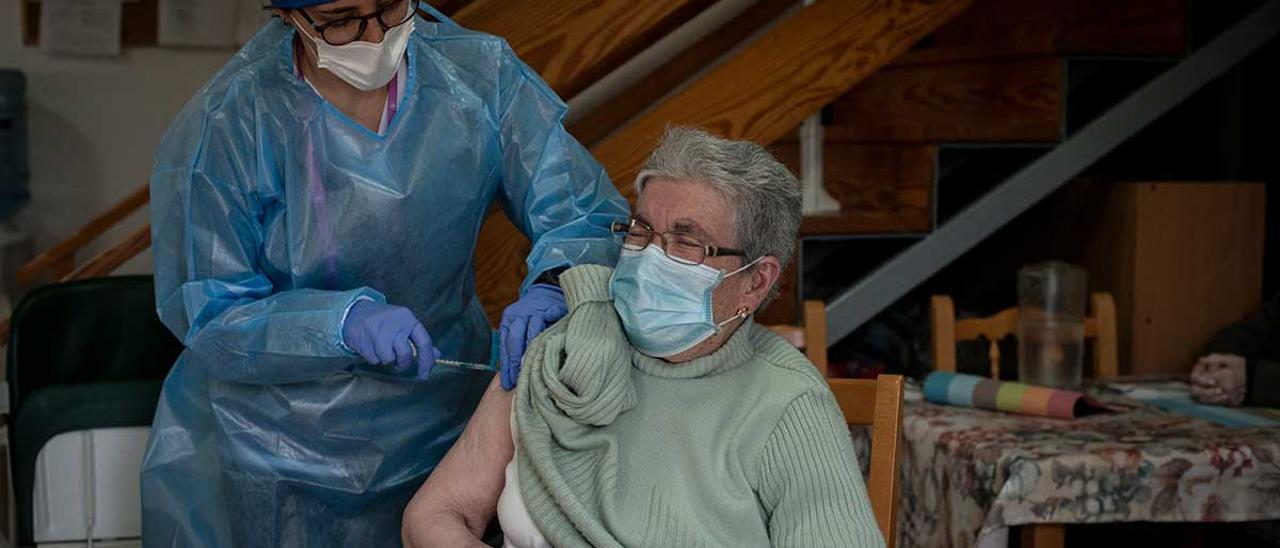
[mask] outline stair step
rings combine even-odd
[[[1055,57],[1027,58],[931,65],[892,66],[876,74],[840,98],[832,105],[833,115],[827,130],[828,139],[840,141],[910,143],[953,141],[1057,141],[1061,136],[1064,71],[1062,59]]]
[[[934,147],[929,145],[866,145],[843,142],[826,142],[824,150],[824,177],[827,190],[843,207],[839,213],[804,217],[801,228],[801,236],[909,232],[914,233],[927,232],[931,227],[930,205],[934,163]],[[774,144],[771,148],[777,157],[795,173],[799,174],[799,143],[793,139]]]
[[[937,221],[939,225],[944,224],[960,211],[1022,168],[1052,149],[1053,145],[1030,144],[1026,145],[958,145],[940,146],[937,155]]]
[[[1176,55],[1186,52],[1188,0],[977,0],[967,11],[934,33],[931,47],[940,49],[981,47],[994,54],[1055,54],[1078,53],[1102,54]]]
[[[1219,178],[1226,174],[1254,177],[1262,175],[1241,173],[1236,161],[1250,142],[1264,139],[1251,139],[1241,130],[1244,117],[1260,115],[1255,111],[1245,112],[1236,97],[1241,95],[1231,87],[1242,85],[1239,79],[1225,77],[1209,85],[1091,166],[1086,174],[1110,180],[1124,179],[1205,180]],[[1068,64],[1068,79],[1071,99],[1067,107],[1066,126],[1069,133],[1076,133],[1116,103],[1174,64],[1169,60],[1077,59]]]
[[[773,144],[799,125],[806,117],[874,73],[967,7],[970,0],[934,0],[926,3],[915,0],[825,0],[806,7],[777,24],[690,83],[678,89],[590,149],[628,198],[634,198],[631,186],[621,182],[632,180],[652,145],[671,124],[701,126],[725,137]]]
[[[866,237],[847,239],[810,239],[802,241],[803,273],[800,295],[801,299],[814,299],[827,300],[833,297],[892,257],[918,241],[921,237],[913,235],[893,235],[878,237]]]
[[[1256,76],[1245,77],[1240,70],[1210,84],[1094,164],[1085,174],[1109,180],[1272,180],[1276,180],[1273,156],[1275,147],[1274,122],[1280,118],[1280,107],[1275,106],[1274,98],[1280,87],[1274,84],[1254,84]],[[1249,61],[1255,74],[1269,74],[1280,60],[1280,41],[1268,47],[1271,59],[1261,57],[1267,50],[1258,53],[1259,57]]]
[[[585,146],[591,147],[674,89],[680,86],[753,35],[784,15],[786,11],[797,7],[795,0],[760,0],[738,15],[662,65],[653,69],[646,75],[602,105],[586,113],[571,124],[570,131]]]
[[[446,15],[452,17],[461,9],[472,3],[472,0],[428,0],[428,3]],[[425,11],[420,9],[420,12]]]
[[[1068,101],[1064,117],[1064,125],[1067,136],[1075,133],[1133,92],[1176,64],[1173,59],[1110,58],[1071,58],[1066,65]]]
[[[948,65],[925,65],[887,69],[835,103],[827,137],[824,169],[828,190],[844,207],[840,214],[807,217],[802,226],[802,235],[852,235],[873,233],[926,232],[932,229],[930,207],[936,179],[937,220],[940,224],[1053,146],[1062,131],[1074,132],[1174,62],[1168,59],[1107,58],[1052,58],[1044,57]],[[1004,85],[940,84],[965,91],[935,95],[969,99],[967,104],[932,99],[925,90],[929,81],[952,82],[966,79],[1010,82]],[[942,144],[887,144],[857,141],[872,132],[901,137],[928,138]],[[797,172],[798,144],[793,137],[774,146],[781,159]],[[1035,108],[1029,100],[1023,106],[1005,97],[1034,97],[1045,93],[1016,91],[1020,86],[1032,90],[1051,86],[1058,92]],[[1053,84],[1030,84],[1037,70],[1042,80],[1056,79]],[[885,97],[900,98],[896,105],[878,99]]]
[[[459,10],[455,19],[469,28],[502,37],[510,43],[520,59],[536,70],[558,95],[572,97],[711,4],[713,0],[676,0],[640,4],[620,0],[545,2],[512,2],[508,0],[473,0]]]
[[[919,240],[923,236],[915,234],[889,234],[885,235],[866,235],[849,238],[801,238],[791,264],[779,279],[779,297],[754,316],[757,322],[766,325],[798,324],[802,317],[801,303],[805,300],[827,300],[886,260]]]

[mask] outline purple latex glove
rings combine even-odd
[[[529,343],[545,329],[565,316],[568,311],[563,292],[559,287],[547,284],[535,284],[529,288],[526,294],[504,311],[499,330],[501,386],[505,390],[512,390],[516,385],[524,353]]]
[[[345,344],[370,364],[394,366],[397,371],[403,374],[413,374],[417,379],[426,380],[440,352],[434,347],[427,331],[408,308],[365,300],[358,302],[351,307],[343,327],[343,336]]]

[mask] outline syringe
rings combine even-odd
[[[493,365],[489,364],[483,364],[472,362],[461,361],[445,359],[436,359],[434,363],[438,364],[457,367],[470,370],[488,372],[496,372],[497,368]]]
[[[492,364],[483,364],[479,363],[439,358],[433,363],[449,366],[456,367],[469,370],[487,372],[497,372],[497,367]],[[415,358],[418,353],[417,346],[411,341],[410,343]]]

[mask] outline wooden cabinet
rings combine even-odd
[[[1096,194],[1095,222],[1089,224],[1084,263],[1088,270],[1090,291],[1110,291],[1116,298],[1119,325],[1121,374],[1166,373],[1187,373],[1205,345],[1221,327],[1245,317],[1260,307],[1265,227],[1265,186],[1260,183],[1213,182],[1112,183]]]

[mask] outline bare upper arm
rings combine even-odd
[[[497,502],[504,486],[504,471],[514,452],[510,424],[510,417],[514,393],[502,390],[496,375],[484,394],[478,407],[460,437],[415,495],[405,511],[402,530],[406,546],[421,548],[428,546],[460,546],[466,539],[477,540],[496,513]]]

